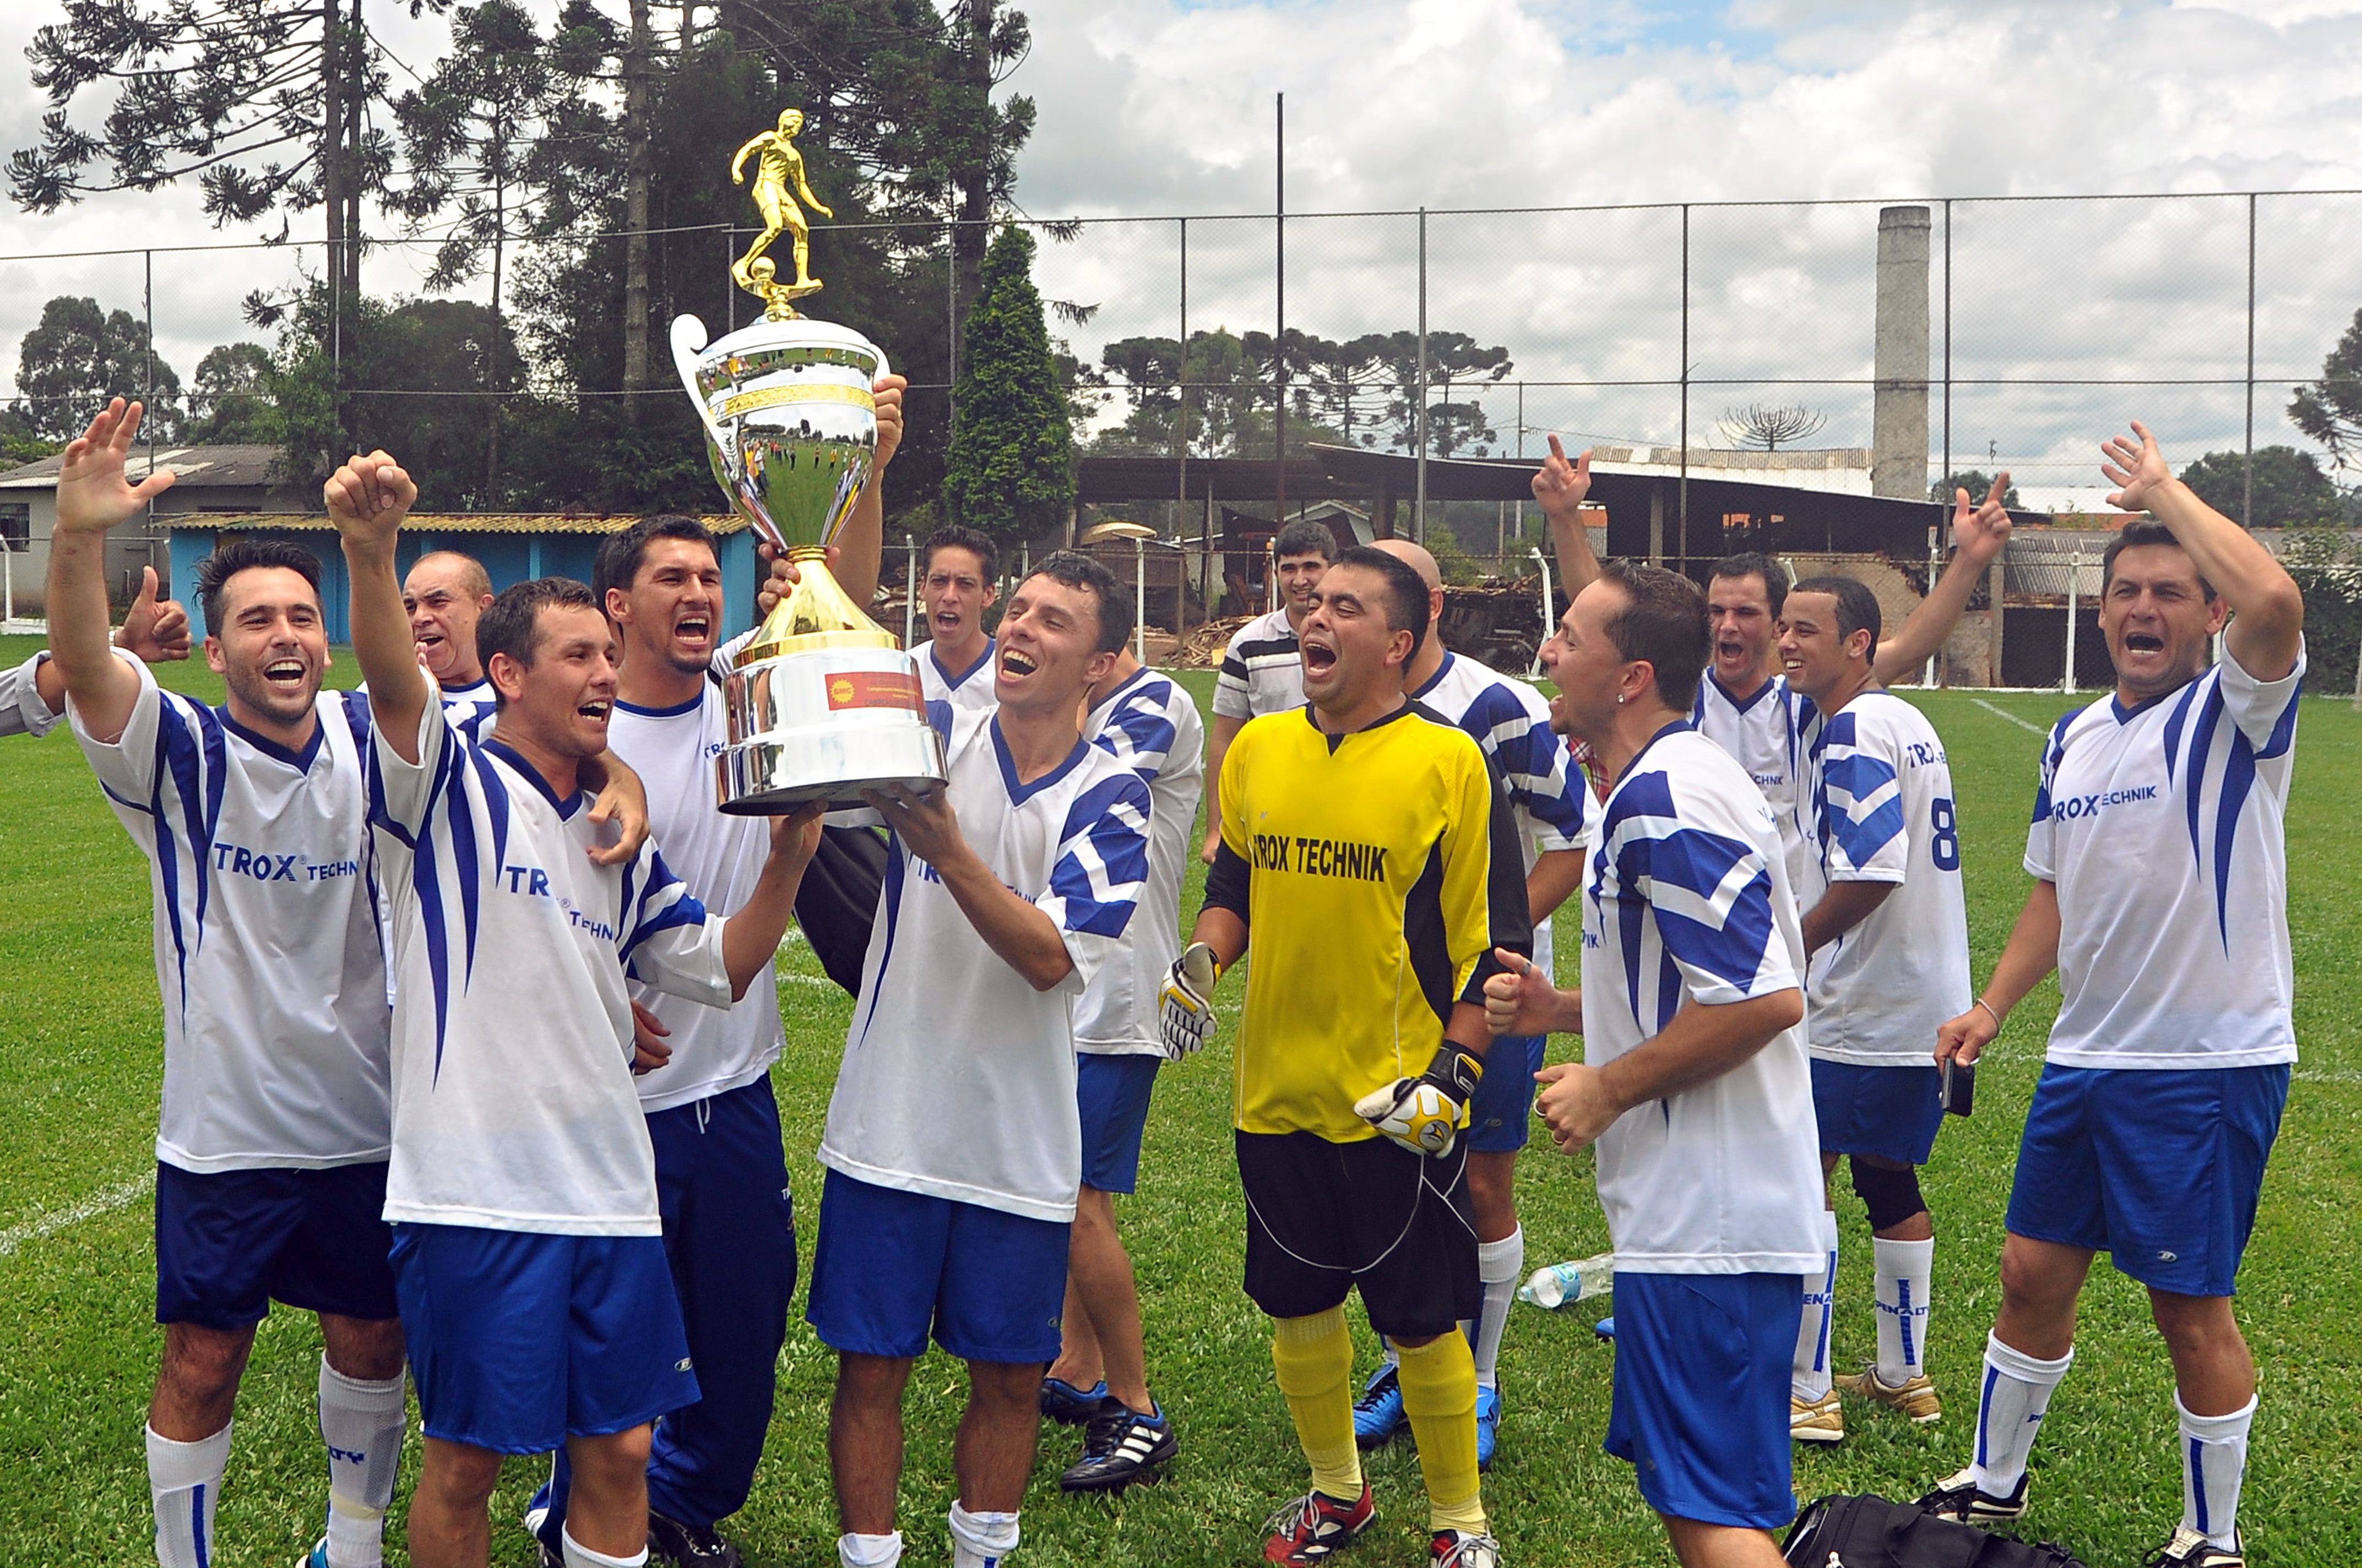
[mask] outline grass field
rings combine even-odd
[[[67,735],[0,744],[0,1564],[147,1562],[150,1529],[140,1431],[156,1358],[149,1190],[160,1054],[147,874]],[[2362,920],[2349,870],[2362,856],[2352,801],[2362,773],[2362,721],[2341,701],[2308,700],[2301,722],[2289,843],[2302,1062],[2243,1277],[2242,1314],[2264,1378],[2243,1519],[2259,1565],[2362,1562],[2362,1360],[2351,1331],[2362,1228],[2362,1012],[2354,998]],[[1229,1148],[1228,1052],[1222,1043],[1163,1078],[1148,1133],[1141,1191],[1121,1212],[1142,1279],[1153,1384],[1179,1423],[1184,1453],[1165,1481],[1114,1501],[1065,1499],[1054,1484],[1079,1438],[1047,1431],[1023,1518],[1023,1564],[1222,1564],[1259,1561],[1261,1521],[1305,1481],[1284,1407],[1271,1381],[1266,1324],[1239,1290],[1243,1223]],[[1797,1456],[1800,1494],[1868,1489],[1904,1497],[1965,1461],[1979,1355],[1998,1299],[1996,1272],[2012,1157],[2057,992],[2047,985],[2025,1003],[1989,1059],[1974,1119],[1948,1124],[1926,1180],[1939,1230],[1931,1365],[1949,1411],[1933,1430],[1855,1408],[1844,1445]],[[1671,1563],[1627,1467],[1601,1453],[1614,1352],[1593,1339],[1589,1303],[1558,1314],[1515,1309],[1502,1364],[1508,1414],[1485,1495],[1512,1563],[1588,1565]],[[2086,1293],[2076,1368],[2054,1403],[2036,1461],[2031,1531],[2068,1542],[2096,1568],[2130,1568],[2178,1522],[2180,1496],[2169,1375],[2137,1288],[2102,1264]],[[324,1465],[313,1419],[318,1334],[309,1319],[281,1311],[265,1323],[243,1392],[217,1534],[224,1568],[293,1563],[319,1528]],[[1978,977],[1988,973],[2025,892],[2020,859],[2040,729],[2069,704],[2053,696],[1939,694],[1921,699],[1947,741],[1957,786]],[[833,1359],[799,1321],[779,1365],[779,1407],[753,1502],[730,1528],[754,1564],[830,1564],[836,1531],[823,1445]],[[781,966],[789,1050],[776,1072],[808,1262],[820,1170],[811,1159],[850,1009],[804,949],[790,946]],[[902,1513],[913,1565],[949,1562],[950,1439],[965,1388],[962,1370],[938,1354],[913,1378]],[[1543,1145],[1520,1162],[1520,1203],[1530,1266],[1606,1250],[1588,1157],[1562,1158]],[[1372,1568],[1424,1563],[1424,1513],[1413,1456],[1389,1451],[1372,1464],[1383,1519],[1349,1559]],[[1837,1343],[1841,1364],[1873,1347],[1867,1228],[1849,1198]],[[545,1466],[515,1461],[495,1502],[495,1563],[524,1568],[535,1560],[516,1517]],[[168,685],[219,698],[201,663],[163,671]],[[0,639],[0,664],[23,659],[32,642]],[[391,1561],[403,1562],[398,1500]]]

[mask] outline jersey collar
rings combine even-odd
[[[989,720],[989,730],[1006,789],[1012,805],[1021,806],[1035,795],[1058,783],[1080,762],[1090,749],[1088,741],[1078,736],[1076,746],[1066,758],[1048,773],[1029,784],[1021,784],[1000,725],[999,712],[995,708]]]
[[[302,773],[307,773],[317,757],[324,740],[325,728],[318,720],[315,705],[314,732],[300,752],[259,733],[236,720],[226,705],[215,709],[224,728],[265,755]]]
[[[1451,668],[1456,655],[1447,649],[1434,674],[1416,690],[1405,694],[1410,701],[1418,701],[1439,685]]]
[[[929,644],[929,656],[947,687],[957,688],[989,663],[997,651],[997,639],[988,638],[983,653],[966,671],[955,674],[944,666],[936,653],[932,640]]]
[[[584,802],[585,795],[579,788],[571,797],[561,801],[538,770],[513,748],[494,738],[486,738],[480,742],[480,749],[502,761],[514,772],[525,778],[557,813],[561,820],[569,819]]]
[[[662,707],[650,707],[634,704],[618,698],[615,703],[617,708],[639,717],[661,718],[683,716],[697,711],[703,704],[706,691],[701,687],[694,696],[678,704]]]
[[[1320,727],[1313,705],[1308,700],[1301,708],[1310,728],[1326,742],[1329,752],[1333,757],[1344,740],[1352,736],[1369,733],[1404,718],[1423,715],[1427,712],[1415,702],[1407,698],[1402,706],[1355,730],[1335,733],[1328,732]]]
[[[2183,691],[2190,683],[2184,683],[2171,690],[2146,699],[2131,707],[2123,704],[2120,697],[2112,694],[2109,699],[2110,711],[2119,725],[2127,723],[2143,713]]]
[[[1709,665],[1704,678],[1711,682],[1726,701],[1737,711],[1743,714],[1772,693],[1779,679],[1776,675],[1769,678],[1749,697],[1741,699],[1732,693]]]

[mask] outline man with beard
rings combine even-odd
[[[817,805],[772,821],[765,865],[729,919],[710,916],[646,843],[624,864],[585,864],[602,837],[580,788],[583,764],[604,755],[616,682],[613,638],[586,586],[558,577],[517,584],[497,598],[477,628],[496,712],[482,730],[453,725],[418,660],[392,568],[399,528],[417,490],[393,461],[380,452],[341,466],[324,492],[351,573],[354,648],[370,679],[370,817],[388,874],[397,987],[392,1058],[395,1131],[386,1191],[396,1281],[415,1365],[426,1449],[409,1519],[409,1545],[419,1568],[482,1568],[490,1547],[486,1507],[504,1455],[568,1448],[574,1483],[558,1551],[566,1568],[631,1568],[648,1560],[647,1467],[653,1419],[697,1403],[699,1393],[667,1259],[650,1135],[632,1082],[631,978],[722,1010],[767,973],[820,830]]]
[[[1217,676],[1207,770],[1209,778],[1219,779],[1229,747],[1251,718],[1300,708],[1305,699],[1298,637],[1310,609],[1313,588],[1337,554],[1334,535],[1323,525],[1300,520],[1283,526],[1274,540],[1272,609],[1239,629],[1228,645]],[[1221,838],[1218,789],[1208,795],[1208,825],[1200,857],[1209,866],[1215,862]]]
[[[1470,1113],[1489,1043],[1480,990],[1503,948],[1525,954],[1530,940],[1523,864],[1507,797],[1474,740],[1406,698],[1403,681],[1429,634],[1427,586],[1405,562],[1366,546],[1344,551],[1314,587],[1300,636],[1306,708],[1258,717],[1242,726],[1222,768],[1222,837],[1191,943],[1165,981],[1163,1026],[1171,1054],[1197,1049],[1212,1030],[1211,990],[1221,970],[1253,952],[1235,1060],[1235,1145],[1248,1217],[1246,1292],[1274,1321],[1274,1367],[1311,1472],[1311,1488],[1270,1519],[1267,1562],[1319,1563],[1369,1528],[1376,1512],[1356,1447],[1346,1298],[1358,1289],[1373,1326],[1395,1344],[1404,1410],[1418,1447],[1434,1568],[1496,1568],[1501,1557],[1480,1494],[1475,1365],[1459,1323],[1481,1313],[1478,1250],[1464,1169]]]
[[[1973,1461],[1922,1500],[1945,1514],[1976,1522],[2017,1519],[2027,1504],[2027,1458],[2054,1392],[2071,1364],[2078,1298],[2096,1251],[2143,1285],[2173,1364],[2185,1486],[2182,1522],[2149,1562],[2184,1568],[2241,1568],[2237,1512],[2256,1398],[2256,1367],[2233,1310],[2233,1290],[2295,1061],[2284,824],[2305,654],[2301,594],[2264,546],[2174,478],[2151,434],[2138,422],[2103,448],[2113,505],[2155,518],[2128,521],[2103,554],[2100,626],[2118,676],[2114,696],[2060,718],[2046,744],[2025,865],[2036,882],[1992,977],[1974,1005],[1939,1029],[1937,1059],[1974,1062],[2016,1003],[2055,968],[2062,994],[2015,1167],[2002,1267],[2003,1307],[1988,1343]]]
[[[818,1159],[827,1168],[807,1312],[816,1332],[839,1355],[829,1443],[845,1568],[890,1568],[904,1552],[897,1519],[904,1389],[930,1339],[966,1364],[970,1385],[955,1457],[959,1494],[948,1515],[954,1568],[989,1568],[1017,1548],[1020,1507],[1036,1449],[1042,1376],[1060,1350],[1059,1321],[1083,1160],[1070,1005],[1118,951],[1148,872],[1149,788],[1134,770],[1080,734],[1084,694],[1112,669],[1129,630],[1129,604],[1105,565],[1068,551],[1048,555],[1013,592],[994,658],[995,703],[978,710],[929,705],[949,729],[943,789],[867,791],[891,834],[890,863]]]
[[[1551,706],[1554,726],[1590,743],[1615,781],[1602,810],[1584,904],[1583,989],[1560,992],[1536,967],[1509,956],[1485,988],[1488,1025],[1502,1035],[1582,1031],[1585,1061],[1545,1068],[1538,1108],[1562,1152],[1595,1145],[1597,1190],[1616,1252],[1617,1354],[1606,1451],[1634,1464],[1640,1496],[1661,1515],[1683,1568],[1776,1568],[1783,1559],[1770,1531],[1793,1517],[1791,1442],[1782,1419],[1800,1277],[1819,1264],[1811,1096],[1804,1038],[1803,942],[1772,809],[1738,765],[1687,721],[1709,648],[1706,607],[1694,584],[1664,569],[1614,562],[1574,598],[1541,657],[1560,690]]]

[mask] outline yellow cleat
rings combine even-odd
[[[1791,1396],[1791,1440],[1802,1442],[1836,1443],[1845,1436],[1841,1406],[1838,1391],[1833,1387],[1817,1400],[1806,1401]]]
[[[1874,1362],[1865,1364],[1860,1375],[1837,1375],[1832,1381],[1838,1389],[1894,1408],[1917,1424],[1931,1424],[1940,1420],[1942,1405],[1930,1377],[1923,1372],[1900,1385],[1889,1385],[1880,1377]]]

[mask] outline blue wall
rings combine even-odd
[[[397,544],[397,564],[404,575],[420,555],[446,548],[469,554],[483,564],[496,591],[537,576],[564,576],[589,582],[602,535],[566,533],[535,535],[425,530],[403,534]],[[320,561],[325,617],[331,643],[349,642],[349,584],[337,535],[327,530],[237,530],[236,537],[289,542],[303,547]],[[725,602],[722,630],[726,639],[752,626],[757,563],[753,531],[743,529],[718,539]],[[212,529],[175,529],[171,535],[169,595],[186,605],[196,638],[208,634],[194,587],[199,564],[213,554],[219,532]]]

